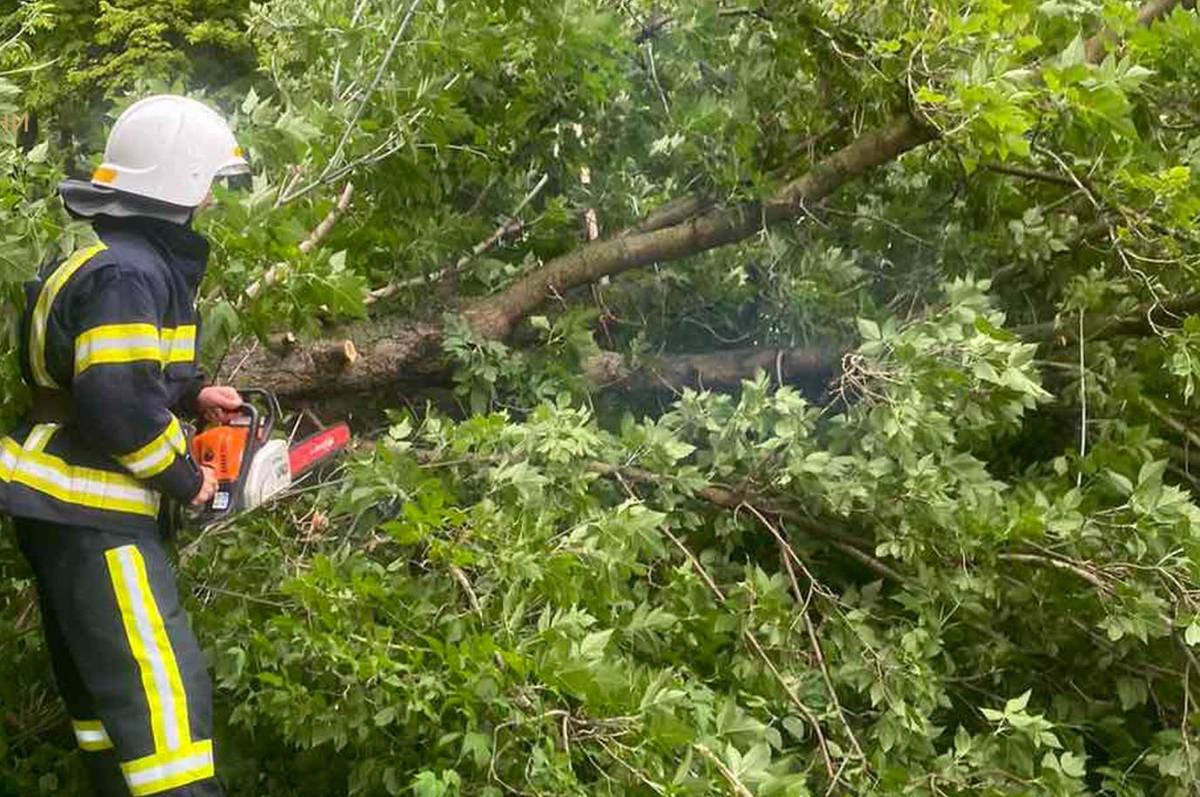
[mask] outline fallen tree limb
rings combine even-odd
[[[868,133],[815,165],[807,174],[790,183],[766,203],[710,212],[677,225],[648,232],[615,237],[586,244],[532,272],[498,294],[472,302],[463,309],[463,317],[478,336],[490,338],[505,338],[519,321],[557,293],[645,265],[676,260],[751,237],[769,225],[804,215],[807,205],[824,198],[863,173],[933,139],[935,132],[907,116],[899,117],[880,130]],[[331,330],[328,337],[340,348],[349,340],[360,355],[354,365],[330,370],[321,355],[329,341],[281,349],[273,346],[248,354],[244,351],[231,352],[226,362],[241,362],[241,381],[271,389],[283,397],[325,395],[383,388],[411,374],[443,373],[446,369],[440,352],[441,327],[431,322],[371,320]]]
[[[772,225],[804,216],[807,206],[825,198],[856,177],[934,139],[937,132],[905,114],[892,120],[882,128],[868,133],[814,165],[808,173],[790,183],[766,202],[711,212],[683,223],[649,232],[611,238],[585,245],[522,277],[502,292],[470,304],[464,309],[464,316],[478,333],[489,338],[505,338],[517,323],[552,297],[607,276],[656,263],[674,261],[747,239]]]
[[[645,357],[634,360],[615,352],[605,352],[590,358],[584,363],[584,373],[590,383],[600,389],[620,389],[630,391],[650,391],[666,389],[678,392],[685,387],[705,388],[733,388],[764,370],[780,386],[800,380],[807,382],[823,382],[833,375],[841,358],[841,352],[814,347],[774,348],[763,347],[724,350],[713,352]]]
[[[1200,312],[1200,293],[1181,296],[1164,302],[1154,302],[1143,305],[1128,315],[1114,317],[1104,313],[1088,314],[1084,319],[1084,336],[1087,340],[1147,334],[1153,332],[1157,327],[1174,325],[1188,315]],[[1067,319],[1060,318],[1051,321],[1015,327],[1012,331],[1026,340],[1047,342],[1062,346],[1076,343],[1079,338],[1079,327],[1077,318]]]
[[[470,328],[482,338],[505,339],[520,321],[553,297],[609,276],[653,264],[674,261],[751,238],[772,225],[804,216],[813,205],[871,169],[934,140],[938,133],[906,113],[829,155],[765,202],[724,209],[712,209],[668,227],[612,237],[586,244],[527,274],[497,294],[467,303],[461,310]],[[282,352],[268,348],[246,356],[245,350],[232,352],[226,361],[243,362],[243,380],[271,388],[284,397],[324,395],[385,388],[410,374],[445,373],[440,348],[441,326],[427,321],[381,323],[372,321],[348,325],[331,333],[332,338],[351,342],[360,356],[355,363],[334,372],[322,367],[311,347],[297,346]],[[1174,10],[1184,0],[1151,0],[1139,10],[1138,23],[1148,25]],[[1019,329],[1019,335],[1045,340],[1059,334],[1056,323]],[[1102,57],[1109,34],[1100,33],[1099,44],[1088,48],[1092,61]],[[1200,308],[1199,295],[1187,298],[1177,307]],[[1134,328],[1131,324],[1105,330],[1112,333]],[[680,212],[690,209],[681,201]],[[1154,327],[1148,314],[1146,326]]]

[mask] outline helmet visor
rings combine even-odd
[[[231,190],[250,190],[252,186],[252,179],[250,163],[243,159],[231,163],[221,168],[214,177],[214,181],[219,181]]]

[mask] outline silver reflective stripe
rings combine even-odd
[[[176,452],[168,445],[164,445],[157,448],[149,454],[138,460],[123,463],[133,474],[145,477],[149,471],[153,470],[167,460],[174,458]],[[159,468],[155,473],[161,472],[164,468]]]
[[[173,415],[171,421],[163,432],[139,451],[118,458],[121,463],[136,476],[143,478],[149,478],[158,474],[171,465],[177,455],[181,456],[186,454],[186,440],[178,421]]]
[[[36,385],[49,388],[59,388],[58,384],[48,372],[46,361],[46,340],[50,314],[58,294],[75,273],[93,257],[107,248],[101,241],[90,247],[78,251],[56,268],[44,281],[33,308],[29,338],[29,363]]]
[[[80,743],[104,743],[109,741],[108,735],[102,730],[95,731],[89,730],[82,730],[76,729],[75,733]]]
[[[127,784],[132,788],[146,785],[172,777],[212,766],[213,762],[213,756],[211,750],[202,753],[133,773],[126,773]]]
[[[180,739],[176,705],[166,667],[146,608],[151,598],[143,593],[138,579],[133,554],[134,549],[127,546],[117,551],[117,557],[120,564],[120,576],[130,598],[130,608],[133,613],[136,627],[144,653],[149,662],[164,721],[166,751],[176,751],[184,741]],[[145,773],[137,773],[135,777],[140,777]],[[131,780],[130,785],[138,785]]]
[[[116,350],[139,350],[161,351],[158,338],[145,335],[138,335],[121,338],[99,339],[89,339],[77,346],[76,357],[81,360],[89,360],[97,354],[102,352]]]

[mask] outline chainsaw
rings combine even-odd
[[[225,421],[210,425],[191,439],[190,450],[195,464],[212,469],[218,482],[218,489],[208,504],[200,508],[197,519],[203,527],[259,506],[286,491],[303,476],[347,448],[351,439],[350,429],[344,422],[322,429],[294,444],[283,438],[273,436],[282,414],[276,396],[269,391],[251,388],[239,391],[243,398],[243,406],[229,414]]]

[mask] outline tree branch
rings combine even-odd
[[[821,160],[767,202],[711,211],[672,225],[589,243],[531,272],[498,294],[471,302],[463,308],[463,316],[476,334],[486,338],[506,338],[517,323],[552,297],[611,275],[660,262],[671,262],[752,237],[769,226],[805,215],[808,205],[824,199],[851,180],[937,138],[936,131],[905,114]],[[333,373],[319,367],[310,350],[297,346],[279,355],[265,349],[245,356],[245,378],[286,396],[341,393],[389,387],[408,374],[444,374],[446,369],[440,349],[442,327],[426,322],[382,323],[374,320],[334,330],[333,335],[353,344],[360,356],[355,363]],[[1200,294],[1151,307],[1143,319],[1104,325],[1104,335],[1149,328],[1149,314],[1160,308],[1179,314],[1200,310]],[[1183,0],[1150,0],[1138,14],[1140,24],[1150,24],[1179,6]],[[1059,331],[1053,322],[1017,329],[1025,337],[1050,339]]]
[[[1064,186],[1074,189],[1077,187],[1075,181],[1070,178],[1055,173],[1001,164],[986,164],[983,168],[996,173],[1026,179],[1042,181]]]
[[[646,233],[678,225],[686,221],[713,206],[712,200],[702,195],[694,194],[680,197],[667,202],[648,214],[635,225],[622,234],[626,236],[635,234]]]
[[[575,250],[522,277],[504,291],[469,305],[463,313],[475,331],[487,337],[505,338],[516,323],[553,296],[604,277],[659,262],[670,262],[749,238],[774,224],[802,216],[808,205],[824,199],[846,183],[871,169],[935,139],[936,132],[907,115],[893,119],[887,126],[863,136],[815,165],[807,174],[790,183],[767,202],[711,212],[687,222],[657,230],[598,241]]]
[[[634,360],[615,352],[605,352],[590,358],[584,363],[584,373],[590,383],[601,389],[616,388],[633,392],[667,389],[678,392],[685,387],[702,388],[734,388],[764,370],[780,385],[802,380],[806,382],[824,381],[834,373],[841,356],[841,352],[814,347],[789,348],[744,348],[702,353],[645,357]]]
[[[1168,15],[1176,8],[1182,6],[1191,9],[1195,7],[1195,0],[1150,0],[1139,9],[1137,20],[1139,25],[1148,26]],[[1107,29],[1095,35],[1086,42],[1086,52],[1089,62],[1097,63],[1104,58],[1109,46],[1116,43],[1118,37],[1111,29]]]
[[[1084,335],[1089,340],[1114,337],[1143,335],[1152,332],[1156,326],[1163,326],[1163,322],[1154,320],[1156,315],[1163,315],[1175,320],[1200,312],[1200,293],[1184,295],[1168,301],[1144,304],[1129,315],[1115,317],[1107,313],[1095,313],[1084,316]],[[1028,340],[1068,346],[1078,341],[1079,333],[1077,319],[1061,319],[1015,327],[1012,332]]]
[[[520,232],[525,228],[525,224],[519,217],[522,212],[542,191],[549,182],[549,174],[544,174],[542,178],[526,196],[509,217],[489,236],[475,245],[469,252],[461,256],[455,263],[430,274],[399,282],[394,281],[369,293],[363,303],[369,305],[391,298],[404,289],[425,285],[442,280],[460,271],[473,260],[495,248],[506,238]]]

